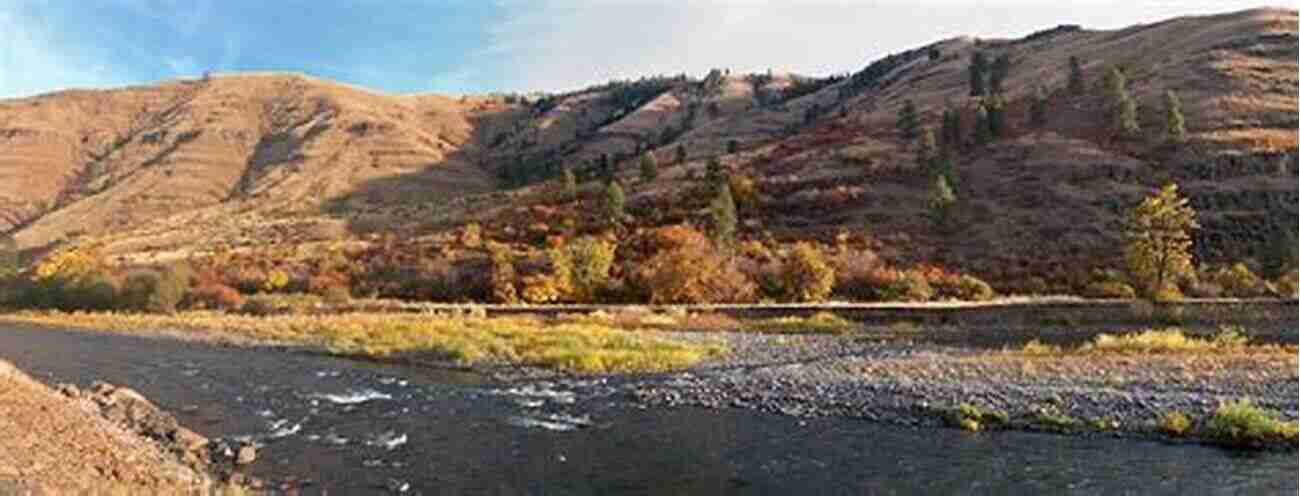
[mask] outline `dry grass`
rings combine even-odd
[[[1219,332],[1208,338],[1189,336],[1183,330],[1175,328],[1149,330],[1120,335],[1100,334],[1091,341],[1076,348],[1065,348],[1032,340],[1018,349],[1008,351],[1015,354],[1034,356],[1051,356],[1069,354],[1094,355],[1098,354],[1131,355],[1192,353],[1197,354],[1230,352],[1237,353],[1276,353],[1295,354],[1296,346],[1251,344],[1240,327],[1222,327]]]
[[[27,312],[1,317],[9,321],[135,333],[163,330],[224,334],[276,343],[318,345],[336,354],[375,357],[410,357],[431,356],[464,364],[500,362],[521,364],[578,373],[657,372],[684,368],[712,355],[724,352],[725,348],[719,345],[688,343],[638,332],[599,322],[547,321],[523,318],[489,318],[421,315],[359,314],[316,316],[272,316],[258,317],[206,312],[188,312],[170,316],[141,314]]]

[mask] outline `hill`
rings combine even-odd
[[[1180,18],[1108,32],[1063,25],[1018,39],[952,38],[883,58],[845,77],[811,78],[785,74],[738,75],[720,69],[699,80],[681,76],[616,82],[562,95],[459,97],[386,95],[298,75],[244,74],[113,90],[67,91],[0,103],[0,227],[33,254],[64,244],[95,244],[124,263],[148,263],[230,248],[292,254],[316,246],[372,246],[387,237],[435,247],[478,223],[487,237],[523,247],[541,247],[546,234],[598,232],[592,201],[556,201],[556,178],[565,166],[590,179],[608,162],[628,193],[629,231],[685,221],[706,224],[708,196],[700,187],[707,161],[715,156],[732,175],[752,181],[754,195],[741,206],[739,235],[745,239],[817,239],[829,244],[843,231],[895,264],[931,263],[982,276],[1002,290],[1020,291],[1031,277],[1065,292],[1079,287],[1091,269],[1117,265],[1118,214],[1158,184],[1176,180],[1201,214],[1196,248],[1201,261],[1260,259],[1269,242],[1297,225],[1297,14],[1294,10],[1258,9],[1220,15]],[[960,113],[962,139],[951,144],[958,207],[949,230],[935,230],[925,215],[933,181],[894,126],[905,100],[916,105],[922,125],[938,132],[945,107]],[[973,141],[975,113],[990,97],[970,97],[968,69],[975,52],[1010,61],[1002,92],[1006,126],[990,144]],[[1123,140],[1107,130],[1100,80],[1109,66],[1122,67],[1142,128],[1141,135]],[[1189,139],[1179,147],[1163,143],[1163,95],[1169,90],[1181,97]],[[1029,125],[1029,102],[1040,86],[1045,89],[1048,118],[1042,126]],[[657,158],[661,173],[650,182],[638,178],[634,158],[647,150]],[[1070,57],[1079,57],[1088,91],[1076,95],[1066,89]]]

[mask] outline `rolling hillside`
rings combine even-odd
[[[756,200],[741,207],[741,238],[832,239],[843,230],[865,238],[886,258],[903,263],[932,262],[978,274],[1009,290],[1032,275],[1066,285],[1088,270],[1117,262],[1117,215],[1159,183],[1177,180],[1201,214],[1197,248],[1202,260],[1235,260],[1260,256],[1261,247],[1297,223],[1297,14],[1295,10],[1259,9],[1221,15],[1180,18],[1108,32],[1064,26],[1016,39],[952,38],[880,59],[845,77],[819,79],[783,74],[740,75],[721,70],[704,78],[665,77],[615,83],[572,93],[529,98],[384,95],[304,76],[243,74],[112,90],[68,91],[0,102],[0,229],[34,252],[62,243],[102,243],[108,252],[134,263],[186,256],[220,247],[296,246],[339,241],[364,244],[387,232],[409,240],[432,239],[475,221],[495,240],[537,244],[537,226],[586,225],[590,204],[552,201],[553,178],[564,165],[588,175],[604,155],[618,168],[636,228],[704,219],[708,197],[697,190],[708,158],[717,156],[731,173],[753,180]],[[932,180],[917,164],[913,144],[900,139],[894,125],[904,100],[914,101],[924,126],[937,130],[944,106],[959,109],[968,137],[978,100],[969,96],[967,67],[975,51],[1012,61],[1005,85],[1007,124],[1003,137],[989,144],[956,143],[956,228],[937,233],[924,216]],[[1123,67],[1143,131],[1140,138],[1118,140],[1105,129],[1099,83],[1111,65]],[[1173,90],[1182,101],[1190,138],[1179,147],[1161,141],[1164,92]],[[1040,84],[1048,90],[1049,119],[1042,128],[1028,125],[1028,99]],[[1080,58],[1090,91],[1078,96],[1065,90],[1069,57]],[[653,182],[638,179],[634,157],[644,149],[654,153],[662,168]],[[680,147],[688,158],[673,160]]]

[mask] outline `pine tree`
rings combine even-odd
[[[898,130],[900,138],[905,141],[911,141],[917,137],[917,132],[920,125],[918,113],[913,101],[908,98],[904,103],[898,114],[898,120],[896,126]]]
[[[1166,116],[1165,137],[1168,142],[1175,143],[1182,143],[1186,138],[1185,120],[1181,108],[1181,102],[1177,95],[1171,91],[1166,91],[1164,96],[1166,111]]]
[[[1139,128],[1136,118],[1136,104],[1129,94],[1126,87],[1126,78],[1117,66],[1110,66],[1104,80],[1105,95],[1110,128],[1117,134],[1124,137],[1131,137],[1137,135]]]
[[[970,96],[982,96],[986,94],[986,82],[989,68],[987,59],[984,53],[980,51],[976,51],[972,56],[971,64],[968,69],[969,71]]]
[[[917,165],[923,170],[932,172],[938,155],[938,151],[934,133],[928,128],[924,128],[921,133],[916,150]]]
[[[1195,218],[1196,213],[1188,204],[1188,200],[1179,194],[1177,185],[1170,183],[1153,195],[1146,198],[1129,213],[1124,225],[1126,241],[1124,256],[1130,274],[1140,287],[1144,294],[1153,299],[1164,299],[1176,297],[1174,281],[1193,273],[1191,252],[1192,240],[1190,232],[1200,227]]]
[[[1042,85],[1036,87],[1035,92],[1030,103],[1030,122],[1033,127],[1040,128],[1045,127],[1047,122],[1048,102],[1047,92]]]
[[[990,131],[989,117],[989,112],[985,104],[981,103],[977,109],[976,118],[974,125],[974,140],[977,145],[985,145],[992,141],[993,136]]]
[[[942,127],[940,136],[942,149],[945,155],[949,155],[955,153],[962,140],[960,111],[950,106],[944,110]]]
[[[1069,60],[1069,76],[1068,89],[1071,94],[1078,95],[1084,95],[1086,91],[1085,79],[1080,60],[1077,56],[1071,56]]]
[[[726,143],[726,154],[735,154],[738,150],[738,144],[737,140],[733,139],[729,139]]]
[[[994,61],[991,68],[989,78],[989,89],[991,94],[1000,96],[1003,92],[1003,87],[1010,70],[1011,64],[1010,56],[1004,52],[998,56]]]
[[[935,159],[932,171],[932,176],[942,176],[950,187],[955,187],[959,184],[955,172],[954,159],[946,155],[941,155]]]
[[[1264,267],[1268,276],[1275,278],[1280,276],[1288,271],[1297,267],[1297,251],[1298,247],[1295,226],[1280,226],[1280,230],[1265,249],[1264,256]]]
[[[610,181],[605,190],[605,209],[608,217],[612,223],[620,223],[624,216],[625,200],[625,195],[621,186],[615,181]]]
[[[603,153],[599,156],[598,163],[598,168],[602,177],[605,182],[612,182],[615,177],[614,167],[608,153]]]
[[[944,175],[936,175],[929,203],[929,216],[936,227],[942,228],[947,226],[950,218],[951,209],[956,202],[956,197],[954,192]]]
[[[711,157],[706,164],[705,178],[707,183],[716,187],[721,184],[725,183],[726,179],[720,159],[716,156]]]
[[[687,152],[683,144],[678,144],[675,149],[674,158],[675,163],[679,164],[684,163],[687,159]]]
[[[720,185],[716,198],[711,203],[709,208],[713,230],[712,234],[716,243],[720,245],[729,244],[733,239],[737,224],[737,215],[736,206],[729,185],[725,182]]]
[[[576,199],[578,195],[577,177],[570,167],[564,167],[562,174],[563,181],[562,185],[563,191],[562,195],[565,201],[572,201]]]
[[[642,181],[649,182],[657,178],[658,172],[658,164],[652,152],[646,151],[641,156],[639,160],[639,167]]]
[[[987,121],[989,136],[996,139],[1003,136],[1005,129],[1005,104],[1001,97],[995,94],[987,100]]]

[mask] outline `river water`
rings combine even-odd
[[[0,356],[48,382],[72,382],[84,386],[95,379],[136,388],[192,429],[212,438],[251,440],[263,446],[249,472],[272,482],[299,481],[305,494],[831,494],[1297,494],[1296,453],[1242,454],[1201,446],[1096,437],[1087,438],[1012,432],[972,434],[954,430],[911,429],[840,418],[806,420],[734,410],[642,410],[625,399],[624,385],[597,380],[500,384],[469,373],[389,366],[307,354],[105,334],[10,328],[0,330]]]

